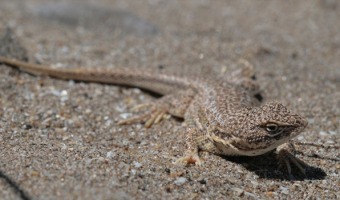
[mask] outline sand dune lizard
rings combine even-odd
[[[187,152],[183,157],[178,159],[176,163],[194,163],[198,165],[202,163],[197,152],[201,150],[223,155],[231,155],[254,156],[263,154],[276,148],[280,165],[287,168],[289,174],[291,174],[291,164],[295,165],[303,174],[308,165],[293,155],[293,148],[288,141],[302,132],[307,125],[306,119],[290,111],[283,105],[275,102],[259,105],[259,101],[253,96],[257,92],[258,86],[246,70],[240,70],[233,73],[227,79],[219,79],[196,77],[183,77],[122,69],[77,68],[65,69],[55,69],[47,66],[18,61],[4,57],[0,57],[0,63],[16,67],[25,72],[37,75],[46,75],[56,78],[124,85],[146,89],[164,95],[155,102],[142,106],[149,108],[145,114],[120,121],[119,124],[126,124],[138,122],[144,122],[147,128],[163,119],[166,114],[183,118],[186,125],[187,143]]]

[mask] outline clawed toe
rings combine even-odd
[[[202,164],[202,162],[198,155],[186,155],[188,156],[184,156],[176,160],[175,164],[182,164],[189,165],[194,164],[198,166],[201,166]]]
[[[288,152],[284,151],[285,152],[280,152],[278,156],[279,160],[279,168],[284,168],[284,166],[287,170],[289,175],[291,175],[291,164],[295,165],[303,175],[306,175],[306,169],[310,166],[300,159],[296,157],[292,154]]]
[[[148,108],[152,107],[152,104],[150,103],[142,103],[144,104],[140,104],[133,107],[132,108],[131,110],[134,112],[137,112]]]
[[[156,124],[163,120],[167,115],[167,109],[163,108],[154,108],[153,110],[144,114],[139,115],[123,120],[118,121],[117,125],[123,125],[137,123],[141,123],[139,122],[145,123],[145,127],[148,128],[149,128],[154,124]],[[147,104],[143,104],[141,105],[134,108],[135,109],[139,109],[150,106]]]
[[[163,118],[167,112],[166,110],[160,109],[156,109],[155,111],[151,113],[149,118],[145,123],[145,127],[148,128],[152,126],[154,124],[156,124],[160,122]]]
[[[148,113],[146,114],[140,115],[131,117],[127,119],[123,120],[120,120],[116,123],[119,125],[124,125],[136,123],[141,122],[147,118],[150,114]]]

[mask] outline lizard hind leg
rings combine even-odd
[[[248,88],[246,84],[243,82],[247,82],[249,80],[253,80],[255,85],[256,83],[255,81],[256,79],[254,67],[250,62],[244,59],[240,59],[237,63],[238,69],[235,70],[231,72],[225,77],[228,82],[236,84],[236,85],[245,86],[245,89],[250,89],[252,88]]]
[[[250,62],[244,59],[240,59],[238,62],[239,68],[228,75],[225,77],[226,81],[239,86],[247,91],[252,95],[260,102],[263,100],[263,95],[260,87],[256,79],[254,67]]]
[[[153,125],[158,123],[164,119],[167,119],[169,115],[178,117],[183,118],[186,111],[190,104],[194,94],[191,90],[180,91],[175,93],[164,96],[152,103],[147,103],[138,105],[131,110],[135,111],[146,110],[145,112],[124,120],[120,120],[117,125],[121,125],[137,123],[144,123],[145,127],[149,128]]]

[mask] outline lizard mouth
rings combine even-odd
[[[231,141],[227,141],[220,138],[216,136],[212,136],[211,140],[214,144],[217,149],[218,149],[218,153],[224,155],[234,155],[253,156],[260,155],[273,149],[275,148],[270,148],[274,145],[269,145],[266,143],[262,143],[252,144],[246,143],[242,140],[238,138],[235,138]]]
[[[264,145],[250,146],[238,145],[233,147],[237,148],[240,155],[250,156],[254,156],[261,155],[270,151],[276,148],[276,145],[272,144],[273,145],[262,144]]]
[[[233,149],[237,149],[238,153],[238,154],[248,156],[255,156],[263,154],[268,152],[274,149],[278,146],[289,141],[291,139],[295,137],[301,133],[301,132],[307,125],[305,122],[303,126],[287,126],[280,134],[273,137],[263,137],[256,142],[253,139],[253,143],[251,143],[239,140],[234,140],[234,141],[229,143],[229,144]]]

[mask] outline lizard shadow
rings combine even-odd
[[[235,163],[240,164],[246,169],[253,172],[261,178],[267,179],[288,180],[292,181],[297,180],[301,181],[306,180],[323,180],[327,176],[326,172],[322,169],[318,167],[309,166],[306,170],[306,175],[299,173],[298,169],[294,166],[292,166],[292,174],[289,176],[287,171],[281,171],[277,163],[276,156],[276,155],[273,151],[263,155],[251,157],[243,156],[220,156],[227,161],[230,161]]]
[[[9,177],[0,170],[0,179],[3,179],[5,183],[8,183],[6,184],[10,186],[9,187],[13,189],[13,190],[21,199],[25,200],[29,200],[31,199],[19,186],[16,182],[15,182]]]

